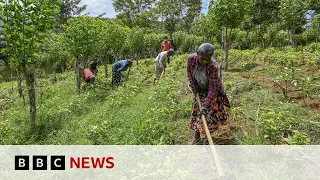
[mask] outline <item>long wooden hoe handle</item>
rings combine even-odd
[[[216,151],[215,146],[210,146],[215,163],[218,173],[219,176],[224,176],[224,174],[222,170],[218,156]],[[210,145],[214,145],[213,142],[212,138],[209,131],[206,120],[204,116],[205,115],[201,115],[201,116],[204,126],[206,134],[207,137]],[[199,96],[199,93],[197,93],[196,97],[200,110],[201,108],[201,104]]]
[[[201,117],[204,127],[207,138],[209,142],[209,145],[214,145],[213,142],[211,135],[208,128],[206,120],[204,115],[201,115]],[[202,106],[201,108],[201,105],[200,99],[199,97],[199,93],[197,93],[196,97],[198,105],[201,111]]]

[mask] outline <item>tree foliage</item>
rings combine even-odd
[[[217,27],[222,29],[223,33],[223,41],[224,53],[225,69],[228,69],[228,51],[230,46],[229,45],[229,40],[228,36],[231,34],[232,30],[240,26],[241,23],[248,12],[248,10],[250,6],[250,1],[248,0],[218,0],[213,2],[209,13],[209,17],[212,23],[215,23]]]
[[[307,3],[306,1],[294,0],[281,0],[280,3],[280,17],[284,26],[289,32],[290,40],[293,47],[295,47],[294,36],[295,31],[306,23],[305,15],[306,11]]]
[[[79,5],[81,1],[82,0],[61,0],[60,7],[59,20],[57,21],[61,24],[66,24],[68,19],[79,15],[85,10],[87,5],[81,6]]]
[[[252,18],[252,22],[256,25],[266,25],[270,23],[275,22],[279,20],[280,1],[278,0],[254,0],[253,2],[252,0],[252,5],[250,9],[249,14]]]
[[[144,24],[150,20],[147,16],[151,14],[146,13],[151,10],[153,5],[155,2],[155,0],[135,0],[131,1],[125,0],[113,0],[113,5],[115,9],[116,12],[120,13],[117,17],[122,20],[125,24],[131,28],[135,26],[136,25],[140,25]]]
[[[24,72],[28,88],[29,102],[31,126],[35,127],[36,112],[34,82],[35,84],[34,69],[34,60],[36,52],[40,51],[42,43],[46,35],[47,30],[53,27],[58,10],[59,1],[53,0],[42,0],[38,1],[34,0],[15,0],[7,1],[1,0],[1,15],[0,17],[3,22],[4,38],[6,45],[5,51],[10,55],[11,65],[22,70]]]
[[[79,17],[70,19],[68,22],[70,26],[67,26],[65,34],[66,34],[66,39],[70,49],[70,51],[73,56],[78,58],[82,60],[88,60],[86,59],[93,56],[95,51],[96,45],[99,39],[100,29],[101,20],[87,16],[81,16]]]

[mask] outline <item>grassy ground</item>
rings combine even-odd
[[[279,133],[279,139],[288,137],[293,132],[305,133],[309,135],[309,138],[305,138],[307,142],[311,141],[311,144],[319,144],[319,130],[317,130],[320,125],[320,112],[317,106],[312,106],[312,102],[319,102],[319,98],[316,96],[317,92],[315,94],[313,99],[307,98],[295,98],[296,93],[292,92],[290,97],[286,99],[283,95],[282,90],[274,83],[270,74],[268,73],[270,68],[275,65],[270,64],[253,59],[245,63],[248,65],[255,64],[252,68],[247,68],[248,66],[238,69],[237,65],[233,66],[227,74],[225,83],[231,83],[231,93],[233,108],[232,107],[234,120],[244,130],[235,132],[236,144],[269,144],[268,140],[256,135],[263,133],[263,129],[256,126],[262,120],[266,121],[269,120],[270,124],[269,131],[275,131],[280,129],[279,124],[293,119],[293,123],[288,123],[281,133]],[[320,80],[316,78],[312,85],[319,86],[320,84]],[[320,77],[320,72],[315,72],[313,77]],[[286,144],[282,139],[277,143]],[[269,116],[267,115],[273,113],[274,114]]]
[[[1,144],[175,144],[173,133],[169,130],[171,127],[172,114],[179,108],[178,101],[176,97],[179,92],[179,85],[176,73],[168,68],[167,72],[157,84],[155,87],[153,84],[153,59],[139,61],[139,65],[135,65],[130,72],[129,80],[125,82],[116,90],[110,87],[110,80],[103,77],[101,72],[98,76],[97,84],[106,87],[102,88],[99,87],[82,90],[79,95],[75,90],[74,73],[70,72],[58,75],[58,83],[52,85],[49,79],[37,79],[37,124],[35,132],[31,132],[28,122],[28,107],[23,105],[22,100],[18,98],[18,94],[13,90],[12,92],[9,84],[1,90],[2,96],[10,100],[1,111],[1,122],[0,126],[1,140]],[[126,77],[127,72],[123,73]],[[99,70],[103,72],[103,68]]]
[[[153,59],[139,60],[139,66],[135,63],[130,72],[129,79],[122,84],[118,89],[111,89],[110,84],[110,78],[103,77],[103,70],[101,66],[97,80],[97,84],[104,87],[89,88],[80,92],[80,94],[76,93],[74,76],[73,72],[58,74],[58,82],[53,86],[49,78],[37,79],[37,123],[36,130],[32,132],[29,127],[28,116],[28,108],[18,96],[16,90],[12,91],[10,83],[1,83],[1,98],[6,100],[0,111],[0,144],[7,144],[188,144],[192,139],[192,131],[188,127],[192,96],[186,87],[187,78],[186,73],[186,55],[180,55],[175,57],[157,84],[153,86]],[[265,71],[266,67],[251,60],[258,65],[248,68],[248,66],[231,67],[230,71],[223,73],[223,81],[233,108],[228,110],[230,114],[230,124],[214,134],[214,140],[230,144],[266,144],[270,143],[264,135],[269,134],[270,138],[279,137],[278,145],[284,143],[279,136],[286,136],[279,125],[291,118],[297,120],[285,126],[290,133],[296,130],[302,133],[307,133],[309,144],[320,144],[319,125],[320,121],[319,110],[311,107],[302,100],[288,101],[272,84],[270,78]],[[267,126],[261,126],[265,121]],[[286,113],[280,116],[279,113]],[[266,127],[267,131],[262,127]]]

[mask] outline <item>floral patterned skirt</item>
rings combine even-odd
[[[119,85],[121,81],[122,77],[120,73],[117,73],[117,71],[113,71],[112,78],[112,86],[119,86]]]
[[[222,101],[222,96],[218,96],[218,97],[213,99],[213,100],[210,104],[210,108],[208,109],[208,113],[206,117],[207,123],[210,133],[212,133],[219,129],[219,126],[227,124],[228,115],[227,114],[224,108],[223,99]],[[191,129],[198,130],[202,133],[205,134],[205,132],[202,122],[200,114],[200,110],[197,102],[195,96],[194,99],[192,106],[192,112],[191,114],[189,126]],[[207,95],[208,94],[199,94],[201,103],[202,104],[205,99]]]

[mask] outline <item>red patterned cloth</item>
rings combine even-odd
[[[210,104],[210,108],[208,109],[208,113],[206,117],[207,123],[210,133],[212,133],[218,130],[219,126],[227,124],[227,120],[228,116],[226,112],[225,111],[224,106],[222,102],[221,96],[219,96],[213,100]],[[190,119],[189,126],[192,129],[197,129],[202,133],[204,134],[205,132],[201,119],[200,114],[200,110],[197,102],[196,101],[195,96],[194,99],[192,106],[192,111]],[[200,94],[200,99],[202,105],[206,97],[206,94]]]
[[[82,80],[85,82],[89,82],[90,81],[90,77],[94,74],[88,69],[84,69],[82,76]]]

